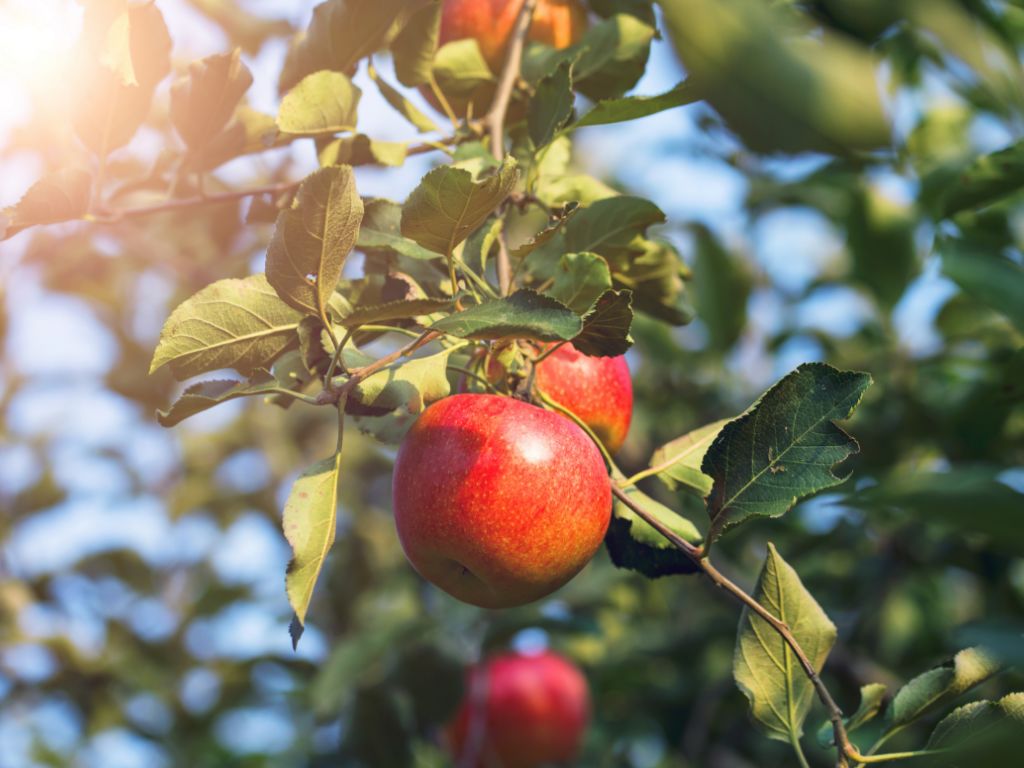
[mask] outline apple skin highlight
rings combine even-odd
[[[600,452],[585,432],[565,417],[512,398],[478,394],[453,395],[430,406],[417,420],[400,446],[393,476],[393,503],[398,536],[409,562],[427,580],[462,601],[485,608],[506,608],[533,602],[560,588],[584,567],[599,547],[609,524],[611,509],[610,481]]]
[[[590,717],[591,703],[586,679],[575,665],[555,653],[545,652],[534,655],[507,652],[472,668],[467,675],[466,693],[462,705],[446,732],[448,745],[456,765],[462,766],[473,735],[471,729],[478,728],[475,768],[498,766],[505,768],[536,768],[543,765],[569,765],[576,758]],[[482,716],[483,722],[474,722]]]

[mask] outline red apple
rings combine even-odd
[[[613,453],[619,449],[625,440],[632,417],[633,396],[630,373],[624,357],[591,357],[582,354],[570,344],[564,344],[537,366],[535,382],[542,392],[577,415],[601,440],[609,452]]]
[[[455,765],[476,768],[534,768],[548,764],[569,765],[577,755],[590,714],[589,693],[585,677],[571,662],[551,652],[536,655],[504,654],[470,670],[464,701],[446,733]]]
[[[458,39],[475,38],[487,62],[493,71],[499,72],[505,59],[505,52],[517,18],[525,0],[444,0],[439,41],[441,45]],[[561,49],[579,42],[587,26],[586,10],[578,0],[539,0],[533,16],[528,39]]]
[[[422,576],[461,601],[488,608],[512,607],[541,599],[564,584],[583,568],[600,545],[609,523],[611,507],[610,482],[601,454],[583,430],[560,415],[508,397],[477,394],[452,395],[430,406],[410,429],[398,451],[393,478],[393,504],[398,535],[409,561]]]

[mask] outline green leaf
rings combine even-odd
[[[621,96],[635,86],[645,71],[651,42],[656,34],[655,28],[632,14],[618,13],[590,27],[578,44],[564,51],[547,51],[542,55],[539,70],[542,74],[550,71],[552,60],[579,58],[573,72],[576,89],[594,101]],[[523,71],[530,69],[529,61]]]
[[[615,498],[613,506],[613,515],[605,541],[613,563],[618,567],[637,571],[650,578],[656,578],[661,576],[697,572],[698,568],[687,556],[622,502]],[[624,491],[633,501],[661,523],[687,541],[696,545],[701,542],[700,532],[693,523],[634,487],[630,487]]]
[[[266,273],[268,281],[285,301],[299,310],[315,315],[323,313],[339,279],[346,259],[356,242],[363,213],[363,205],[356,189],[352,168],[347,166],[332,166],[317,171],[305,179],[298,191],[295,207],[281,211],[267,253]]]
[[[434,121],[420,110],[399,91],[380,77],[374,68],[370,68],[369,72],[371,78],[377,86],[381,94],[390,106],[400,114],[420,132],[435,132],[440,130]]]
[[[627,196],[617,196],[595,201],[574,215],[565,230],[565,250],[571,252],[591,251],[604,256],[610,256],[627,247],[635,237],[644,233],[649,226],[666,221],[665,215],[656,205],[645,199]]]
[[[802,365],[771,388],[744,414],[725,425],[706,453],[700,470],[715,480],[707,504],[712,527],[707,538],[714,540],[726,530],[754,516],[779,517],[793,507],[799,498],[844,481],[833,473],[835,465],[860,450],[856,441],[835,425],[834,421],[849,418],[872,380],[867,373],[844,372],[818,362]]]
[[[277,126],[282,133],[307,136],[355,131],[357,111],[361,93],[346,75],[339,72],[324,70],[306,76],[283,97],[277,119]]]
[[[568,204],[556,214],[557,218],[525,242],[510,251],[512,262],[516,264],[524,259],[537,249],[544,245],[561,232],[566,224],[579,209],[578,203],[573,202]]]
[[[1007,766],[1015,764],[1019,760],[1021,742],[1024,737],[1024,692],[1015,692],[1007,695],[995,702],[986,700],[968,703],[956,709],[937,724],[925,749],[945,753],[930,757],[930,765],[962,767],[968,765],[993,766]]]
[[[700,97],[690,85],[684,81],[662,94],[651,96],[637,96],[608,99],[597,102],[594,107],[569,126],[573,130],[581,127],[616,123],[634,120],[698,101]]]
[[[225,380],[214,380],[201,382],[191,386],[165,411],[158,411],[157,418],[162,427],[171,427],[192,416],[224,402],[243,397],[272,395],[276,389],[280,389],[280,384],[264,371],[256,373],[249,381]]]
[[[280,134],[274,117],[250,108],[243,104],[236,109],[232,120],[224,130],[196,151],[189,154],[184,160],[186,168],[203,171],[209,171],[228,161],[244,155],[264,152],[273,147],[285,145],[295,138]]]
[[[514,159],[508,158],[493,176],[478,182],[474,180],[468,171],[443,165],[429,172],[412,192],[402,210],[401,234],[415,241],[428,250],[449,255],[468,235],[485,221],[494,209],[509,196],[518,178],[518,172]]]
[[[318,462],[306,470],[293,484],[284,508],[283,517],[283,531],[294,555],[287,568],[285,581],[288,598],[299,624],[303,625],[316,583],[325,560],[335,538],[341,452],[336,452],[332,457]]]
[[[753,717],[770,738],[789,743],[797,742],[803,734],[803,725],[814,699],[814,688],[792,650],[768,622],[746,607],[741,618],[734,657],[733,672],[738,686],[750,702]],[[820,673],[837,636],[836,628],[802,583],[796,571],[782,559],[773,544],[769,543],[767,557],[753,595],[756,601],[775,617],[786,623],[814,669]]]
[[[186,76],[179,79],[171,86],[170,114],[173,125],[190,150],[195,151],[209,142],[223,130],[230,120],[241,99],[253,82],[252,74],[240,58],[241,52],[236,48],[230,53],[210,56],[192,63]]]
[[[426,315],[445,310],[451,310],[454,301],[452,297],[446,298],[419,298],[398,300],[374,305],[360,306],[344,317],[340,321],[343,326],[350,328],[365,324],[371,324]]]
[[[701,471],[701,464],[708,449],[728,419],[712,423],[696,429],[658,448],[653,454],[650,461],[650,468],[656,470],[658,476],[670,490],[675,490],[681,485],[695,492],[703,498],[711,492],[713,479]]]
[[[395,72],[399,82],[408,87],[419,86],[429,81],[440,35],[441,13],[443,5],[441,0],[432,0],[428,4],[413,14],[390,46],[393,55]]]
[[[25,228],[79,219],[89,211],[93,176],[83,169],[69,168],[49,173],[35,182],[15,205],[4,209],[0,213],[7,221],[6,228],[0,228],[0,240],[11,237]]]
[[[867,488],[847,497],[847,503],[861,508],[886,510],[889,515],[892,509],[905,510],[920,520],[950,528],[958,537],[982,534],[994,549],[1017,555],[1024,555],[1024,495],[1000,480],[1001,469],[997,467],[968,466],[955,468],[947,472],[912,472],[902,471],[882,480],[879,485]],[[970,514],[963,513],[969,508]]]
[[[943,271],[967,293],[988,306],[1003,314],[1014,323],[1018,330],[1024,333],[1024,268],[994,249],[981,243],[964,240],[945,239],[937,247],[942,256]]]
[[[400,231],[402,208],[397,202],[377,198],[366,201],[363,221],[356,244],[358,248],[369,253],[381,251],[392,251],[414,259],[423,260],[442,259],[442,255],[419,245],[414,241],[403,236]]]
[[[550,74],[540,80],[530,104],[530,108],[527,118],[528,133],[536,148],[542,147],[550,142],[572,117],[574,105],[574,95],[572,89],[572,60],[562,61]]]
[[[570,253],[562,256],[555,274],[554,283],[548,293],[579,314],[585,314],[603,293],[612,288],[611,274],[607,262],[601,257],[592,253]]]
[[[484,58],[476,39],[467,38],[450,42],[440,47],[435,57],[433,69],[433,75],[439,87],[457,112],[463,113],[472,103],[474,115],[482,115],[489,106],[496,86],[496,79]]]
[[[921,196],[930,210],[939,218],[947,218],[967,210],[981,208],[1018,193],[1024,185],[1024,142],[1018,142],[996,152],[980,156],[953,175],[944,165],[927,174],[922,180]]]
[[[718,239],[704,225],[697,225],[695,229],[697,252],[694,286],[697,313],[707,327],[711,346],[720,352],[728,351],[739,337],[747,321],[747,301],[753,285],[753,280],[745,262],[722,246]]]
[[[888,730],[905,725],[938,708],[946,705],[967,691],[991,678],[1002,669],[1000,663],[983,649],[975,647],[960,651],[950,660],[912,679],[897,692],[887,712],[886,724]]]
[[[527,289],[520,289],[509,296],[471,307],[434,323],[431,329],[465,339],[490,340],[518,338],[547,342],[572,340],[580,331],[583,325],[580,317],[559,301]]]
[[[849,39],[827,32],[810,37],[797,38],[784,10],[773,9],[760,0],[676,0],[662,3],[667,27],[696,92],[709,101],[752,150],[764,152],[799,152],[808,150],[841,153],[887,146],[890,142],[890,128],[880,97],[881,90],[876,75],[876,60],[870,51]]]
[[[355,423],[363,431],[386,443],[399,443],[418,416],[431,403],[448,396],[450,391],[447,369],[448,359],[455,348],[449,348],[432,355],[407,361],[375,374],[360,382],[347,404],[348,410],[356,416]],[[354,361],[346,357],[346,363]]]
[[[407,0],[377,0],[373,3],[362,0],[328,0],[315,7],[309,29],[297,39],[288,52],[279,77],[279,90],[284,93],[306,76],[320,70],[331,70],[351,75],[359,61],[383,47],[395,21],[420,3],[411,3]]]
[[[847,241],[853,260],[852,276],[870,288],[884,307],[891,308],[899,301],[918,268],[917,247],[915,241],[918,218],[913,207],[890,198],[873,185],[855,191],[846,222]]]
[[[247,377],[258,369],[269,367],[273,360],[296,343],[296,332],[301,315],[282,301],[263,275],[259,274],[240,279],[224,279],[209,285],[178,306],[164,324],[151,364],[150,374],[168,364],[174,376],[180,380],[217,369],[233,368]]]
[[[360,166],[362,165],[401,166],[406,158],[406,144],[401,142],[388,142],[375,140],[363,134],[332,139],[326,143],[318,146],[318,160],[321,166],[338,165]]]
[[[631,306],[632,294],[629,290],[607,290],[598,297],[592,308],[583,318],[583,326],[580,334],[573,339],[573,346],[584,355],[600,357],[612,357],[622,355],[632,346],[633,340],[629,333],[633,317]]]
[[[843,719],[848,733],[855,731],[878,716],[886,704],[887,686],[877,683],[872,683],[861,686],[860,691],[860,704],[852,716]],[[818,743],[826,749],[834,746],[835,742],[833,724],[827,721],[820,726],[817,736]]]

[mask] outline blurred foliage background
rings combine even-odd
[[[346,445],[338,536],[297,653],[290,649],[282,574],[288,556],[277,516],[295,472],[330,451],[335,421],[319,409],[232,403],[173,430],[158,428],[153,415],[179,391],[168,375],[146,376],[157,332],[170,307],[215,279],[245,275],[262,262],[270,228],[241,201],[101,225],[69,224],[22,233],[0,249],[0,766],[443,766],[436,731],[460,696],[461,666],[493,648],[552,646],[583,665],[597,705],[581,765],[632,768],[790,765],[788,749],[756,733],[730,675],[737,607],[692,576],[650,580],[612,567],[604,551],[573,583],[540,604],[494,614],[463,606],[420,581],[401,555],[389,511],[391,452],[353,432]],[[899,684],[968,644],[985,642],[1013,661],[1024,657],[1024,208],[1019,190],[1024,184],[1023,4],[1006,0],[728,0],[670,0],[656,11],[661,30],[636,93],[660,93],[687,75],[705,101],[632,123],[579,129],[574,148],[575,170],[658,202],[670,217],[660,234],[679,246],[694,274],[686,292],[698,319],[678,329],[639,315],[629,358],[637,395],[634,425],[619,461],[628,472],[643,468],[654,448],[692,428],[740,412],[772,381],[807,359],[870,372],[876,381],[848,429],[863,446],[847,483],[780,520],[751,523],[718,546],[719,565],[749,587],[771,539],[840,628],[824,677],[843,707],[852,711],[862,683]],[[65,0],[0,5],[0,82],[10,105],[0,122],[0,202],[11,204],[40,174],[81,164],[87,156],[66,115],[76,81],[59,70],[80,25],[81,7]],[[250,104],[274,112],[276,81],[290,35],[307,25],[313,3],[227,0],[158,0],[172,36],[175,72],[197,57],[240,47],[255,76]],[[294,145],[231,161],[209,179],[212,191],[293,180],[317,167],[313,147]],[[142,127],[107,163],[110,178],[146,178],[173,145],[164,80]],[[433,160],[418,156],[401,168],[359,168],[360,191],[402,200]],[[374,138],[402,141],[411,135],[366,86],[359,129]],[[644,489],[702,521],[700,504],[650,479]],[[646,0],[591,0],[593,11],[654,12]],[[1010,672],[986,685],[993,697],[1022,681]],[[891,743],[921,746],[927,729],[919,725]],[[812,764],[830,765],[829,753],[811,748]]]

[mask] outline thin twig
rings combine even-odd
[[[505,153],[504,139],[505,123],[509,104],[516,81],[519,77],[523,51],[536,6],[538,0],[525,0],[517,18],[510,40],[503,68],[491,106],[483,121],[489,133],[492,155],[499,163],[503,160]],[[507,244],[502,233],[498,238],[497,270],[499,286],[502,295],[508,295],[511,289],[511,267]]]
[[[442,336],[441,332],[426,330],[410,343],[364,367],[351,370],[349,379],[339,387],[325,390],[321,394],[323,402],[333,402],[345,397],[362,381],[386,367],[397,360],[411,354],[421,347]]]

